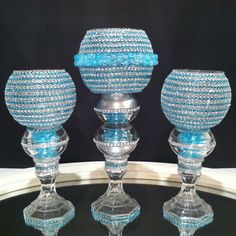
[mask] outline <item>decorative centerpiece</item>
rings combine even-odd
[[[209,223],[213,220],[213,212],[211,206],[209,205],[197,195],[195,183],[201,172],[202,163],[205,157],[209,155],[213,150],[216,144],[215,139],[210,129],[218,124],[222,121],[229,109],[231,100],[231,91],[229,83],[224,73],[219,71],[189,70],[173,70],[166,79],[163,86],[161,94],[161,103],[163,111],[168,120],[177,127],[172,132],[169,138],[169,142],[172,149],[178,156],[178,171],[182,180],[182,187],[179,194],[164,204],[163,211],[164,217],[180,228],[197,228]]]
[[[148,85],[152,72],[153,68],[158,62],[157,54],[153,54],[153,50],[150,42],[146,34],[143,30],[120,28],[110,28],[106,29],[99,29],[89,30],[82,41],[79,52],[74,58],[75,66],[79,67],[83,81],[90,91],[94,93],[102,94],[102,97],[94,109],[100,119],[105,122],[97,132],[95,136],[94,140],[99,150],[105,155],[105,169],[110,179],[109,185],[105,194],[92,204],[92,213],[94,218],[102,223],[108,221],[112,224],[118,221],[126,224],[134,220],[138,215],[140,211],[140,207],[137,202],[124,192],[122,183],[122,179],[127,170],[128,160],[129,155],[135,148],[139,139],[136,130],[128,123],[135,118],[140,108],[131,93],[141,92]]]
[[[56,224],[58,229],[67,223],[74,215],[74,206],[63,198],[57,194],[55,187],[55,179],[58,174],[60,156],[66,148],[69,139],[67,134],[61,125],[69,118],[75,106],[76,100],[76,93],[75,86],[69,74],[64,70],[24,70],[20,71],[14,71],[7,83],[5,91],[5,99],[8,110],[15,120],[27,128],[24,134],[21,142],[22,146],[26,153],[32,157],[35,163],[35,167],[36,175],[39,179],[41,183],[41,190],[37,199],[24,209],[24,217],[26,224],[34,227],[40,229],[47,227],[47,229],[54,228]]]

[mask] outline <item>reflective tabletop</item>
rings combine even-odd
[[[178,229],[162,217],[162,207],[164,202],[174,196],[179,192],[179,188],[171,186],[165,186],[146,184],[126,184],[124,186],[126,192],[137,200],[141,207],[141,213],[139,217],[125,227],[123,231],[123,236],[139,236],[143,235],[152,236],[160,235],[169,236],[174,236],[179,235]],[[108,235],[108,231],[106,227],[95,221],[92,217],[90,209],[90,204],[106,191],[107,185],[103,184],[76,185],[76,181],[57,188],[58,193],[65,198],[69,200],[74,204],[76,211],[76,215],[69,223],[59,230],[58,236],[85,236],[100,235],[98,236]],[[214,222],[196,231],[195,236],[236,236],[236,196],[226,197],[218,194],[199,191],[199,195],[207,202],[211,205],[214,211]],[[38,191],[25,193],[0,201],[0,210],[1,214],[0,221],[0,235],[7,236],[24,236],[28,235],[33,236],[42,235],[41,232],[25,225],[22,213],[23,209],[33,200],[37,197]]]

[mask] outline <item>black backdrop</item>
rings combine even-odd
[[[141,28],[146,31],[153,45],[154,51],[159,54],[160,64],[155,68],[150,84],[141,94],[137,94],[137,98],[141,106],[141,111],[133,124],[139,132],[141,139],[136,149],[131,155],[130,160],[136,160],[170,162],[176,162],[176,157],[169,148],[167,140],[172,127],[163,115],[160,105],[160,92],[164,79],[170,72],[172,68],[186,68],[223,70],[229,79],[233,92],[236,88],[236,50],[235,46],[236,40],[236,0],[199,0],[195,1],[183,0],[0,0],[0,24],[1,28],[0,51],[0,148],[0,167],[25,167],[33,165],[32,159],[25,154],[20,145],[20,141],[25,128],[21,126],[10,117],[4,102],[4,89],[7,79],[14,69],[59,68],[65,68],[71,75],[77,87],[78,100],[76,108],[72,116],[64,126],[70,137],[70,142],[67,149],[62,157],[61,162],[69,162],[99,160],[103,160],[102,156],[96,148],[92,141],[93,135],[101,123],[93,111],[93,107],[100,96],[90,93],[81,80],[79,70],[73,66],[73,55],[78,51],[80,43],[86,30],[93,28],[108,27],[122,27]],[[235,137],[236,133],[235,124],[235,100],[234,95],[231,109],[221,125],[213,129],[217,142],[215,150],[206,160],[204,165],[210,167],[236,167],[236,148]]]

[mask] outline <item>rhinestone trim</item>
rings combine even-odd
[[[48,232],[55,230],[58,230],[64,226],[70,221],[74,218],[75,214],[74,210],[70,211],[63,216],[61,217],[49,219],[43,219],[45,220],[34,218],[28,215],[27,210],[27,208],[25,208],[23,212],[24,214],[24,218],[26,225],[33,227],[36,229],[41,230]]]
[[[93,140],[94,142],[95,143],[99,145],[101,145],[109,147],[117,147],[126,146],[137,145],[137,144],[139,140],[139,138],[135,141],[131,141],[127,142],[123,141],[119,142],[120,141],[114,142],[105,142],[99,141],[94,138]]]
[[[200,228],[212,222],[213,220],[213,216],[212,214],[207,216],[203,218],[197,219],[185,218],[181,218],[173,214],[167,213],[169,212],[164,212],[163,215],[164,218],[169,221],[173,224],[178,227],[190,228],[194,228],[195,229]]]
[[[94,110],[95,112],[106,113],[115,113],[113,112],[118,113],[130,113],[135,112],[139,110],[140,110],[140,106],[134,108],[118,109],[99,109],[95,107],[94,106]]]
[[[92,208],[94,207],[92,205],[91,211],[94,219],[105,225],[116,225],[114,226],[121,225],[125,225],[135,220],[140,214],[140,209],[136,209],[129,215],[109,215],[101,212],[97,212],[96,209]]]

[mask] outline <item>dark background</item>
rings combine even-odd
[[[139,132],[141,139],[136,149],[131,155],[130,160],[176,162],[177,158],[169,148],[167,140],[172,128],[173,128],[162,113],[160,105],[160,91],[164,80],[173,68],[215,69],[224,71],[229,79],[233,92],[236,87],[236,46],[236,1],[231,0],[191,0],[24,0],[0,0],[0,8],[0,108],[0,167],[25,167],[33,165],[32,159],[25,154],[20,145],[20,140],[25,129],[12,119],[7,111],[4,101],[4,89],[7,79],[14,69],[65,68],[71,75],[77,87],[78,101],[75,111],[64,127],[65,127],[70,137],[69,145],[62,157],[61,162],[69,162],[103,160],[102,156],[96,148],[92,141],[94,134],[101,123],[97,118],[92,109],[100,96],[89,93],[88,89],[83,85],[78,68],[73,67],[73,57],[77,52],[83,36],[88,29],[103,27],[120,27],[141,28],[146,31],[153,45],[154,51],[159,54],[160,62],[154,70],[150,84],[141,94],[137,94],[137,98],[141,106],[141,111],[133,124]],[[235,99],[233,94],[232,106],[222,124],[213,129],[217,142],[215,150],[203,165],[210,167],[236,167],[236,145],[235,141],[236,129]]]

